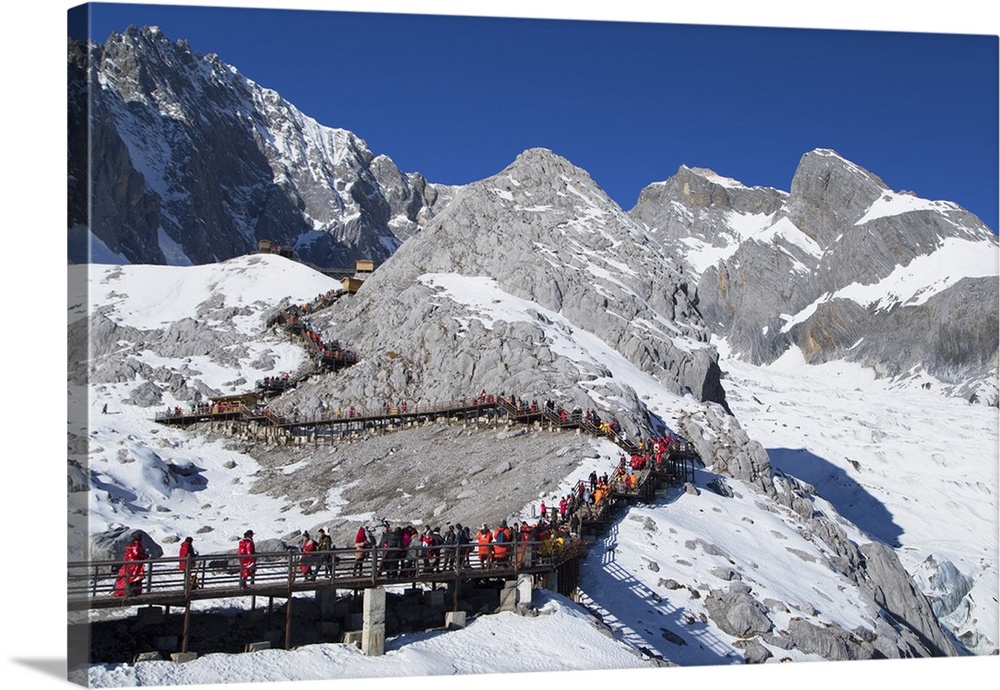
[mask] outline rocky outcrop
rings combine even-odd
[[[780,210],[788,195],[775,189],[760,187],[750,188],[707,169],[682,166],[675,175],[663,182],[653,183],[642,189],[635,207],[629,213],[630,217],[649,231],[658,242],[676,248],[681,256],[690,259],[695,252],[705,252],[706,258],[702,261],[688,261],[687,268],[693,272],[695,279],[709,264],[708,256],[726,252],[728,247],[739,243],[746,233],[768,221]],[[732,219],[745,219],[745,223],[734,223]]]
[[[878,655],[873,645],[859,636],[833,624],[817,625],[796,616],[789,621],[788,629],[765,635],[763,640],[782,649],[794,649],[807,654],[813,654],[830,661],[851,660],[864,660],[876,658]]]
[[[705,604],[709,617],[724,633],[741,638],[748,638],[767,633],[773,628],[773,624],[767,616],[765,607],[752,596],[750,587],[742,583],[732,583],[727,590],[712,590],[705,599]]]
[[[774,505],[787,509],[801,525],[800,532],[820,547],[826,565],[852,583],[876,613],[876,631],[849,632],[832,625],[818,626],[803,620],[793,621],[789,628],[767,636],[765,641],[786,649],[796,649],[828,659],[856,659],[955,655],[955,649],[946,636],[932,607],[890,547],[878,542],[855,544],[834,518],[814,509],[814,488],[794,478],[772,470],[763,447],[753,441],[721,410],[710,405],[702,411],[682,416],[678,427],[696,447],[708,469],[722,476],[708,483],[721,496],[732,496],[737,492],[724,476],[739,481]],[[737,637],[751,637],[764,631],[744,625],[750,616],[766,609],[752,600],[747,584],[733,583],[726,596],[713,592],[710,616],[721,629]],[[723,579],[737,579],[738,571],[722,567],[712,574]],[[744,605],[735,608],[736,599]]]
[[[677,428],[680,434],[694,445],[704,464],[718,474],[736,479],[761,493],[773,497],[777,496],[772,481],[772,471],[766,449],[757,441],[751,439],[738,423],[720,407],[709,405],[698,411],[683,413],[677,421]]]
[[[88,559],[93,561],[108,560],[121,560],[124,556],[126,547],[138,536],[149,558],[153,559],[162,557],[164,553],[163,548],[150,537],[145,531],[124,526],[110,529],[102,534],[93,536],[90,540]]]
[[[943,632],[928,601],[902,566],[896,553],[889,547],[876,541],[859,547],[865,559],[861,570],[865,584],[869,586],[873,600],[888,616],[891,622],[898,628],[906,628],[920,642],[918,649],[935,656],[955,655],[954,647]]]

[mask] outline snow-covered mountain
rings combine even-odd
[[[727,339],[735,354],[756,363],[773,362],[794,344],[814,363],[842,359],[873,367],[880,375],[937,385],[965,398],[997,405],[998,302],[998,237],[975,216],[951,202],[923,200],[909,193],[890,190],[880,178],[829,150],[818,149],[802,156],[788,193],[766,188],[751,188],[707,170],[683,167],[669,180],[648,186],[630,213],[656,239],[679,254],[697,286],[699,308],[712,332]]]
[[[322,126],[274,92],[251,81],[216,56],[193,53],[185,41],[172,42],[154,27],[131,28],[99,45],[69,41],[69,196],[70,260],[185,265],[219,261],[255,250],[260,238],[294,248],[297,257],[321,267],[350,267],[356,259],[384,260],[447,202],[452,189],[428,183],[419,173],[402,173],[386,155],[374,156],[362,139],[349,131]]]
[[[92,104],[92,131],[71,118],[71,147],[83,141],[97,154],[89,188],[78,149],[71,149],[70,238],[92,245],[70,269],[72,283],[87,286],[69,308],[70,558],[106,554],[106,543],[127,528],[142,529],[165,554],[194,534],[202,553],[230,552],[246,527],[279,544],[323,526],[343,545],[358,526],[382,518],[421,525],[531,518],[538,500],[564,494],[579,478],[617,465],[619,447],[584,435],[433,425],[324,446],[257,443],[206,428],[184,430],[155,424],[155,412],[253,388],[266,374],[309,374],[297,388],[269,402],[272,410],[290,415],[452,400],[486,390],[595,410],[619,420],[632,437],[669,430],[693,441],[705,463],[693,483],[624,513],[592,547],[583,567],[580,607],[555,595],[540,597],[544,617],[475,621],[458,637],[488,651],[470,667],[478,672],[996,653],[998,644],[997,421],[995,406],[997,399],[997,240],[977,219],[955,206],[889,190],[877,177],[827,150],[805,155],[789,193],[752,187],[694,167],[649,187],[626,214],[581,169],[547,149],[528,149],[497,175],[456,188],[437,187],[372,154],[355,134],[321,126],[212,56],[198,56],[152,29],[130,30],[100,46],[70,45],[70,110]],[[359,291],[307,316],[313,329],[359,354],[359,363],[336,373],[317,372],[300,343],[270,324],[280,308],[340,289],[339,282],[277,255],[247,255],[262,236],[290,246],[315,265],[344,265],[361,256],[382,263]],[[453,673],[466,667],[430,661],[461,648],[434,638],[390,640],[386,667],[330,647],[254,657],[261,678]],[[201,659],[185,668],[146,666],[141,682],[247,680],[224,661]],[[577,648],[530,650],[509,664],[510,638],[539,639],[581,640]],[[138,671],[95,666],[81,671],[93,685],[136,685]],[[90,233],[82,226],[89,197],[94,217]]]
[[[378,269],[360,292],[310,316],[313,325],[360,353],[360,363],[336,374],[313,377],[272,404],[290,414],[403,399],[438,401],[487,388],[597,408],[644,432],[659,423],[694,440],[706,464],[692,484],[650,504],[631,508],[592,549],[584,566],[581,597],[587,612],[633,655],[602,654],[599,659],[697,664],[989,653],[996,649],[996,418],[990,409],[919,388],[908,388],[908,407],[893,407],[899,391],[873,375],[858,394],[860,367],[807,366],[801,354],[794,377],[782,374],[793,364],[787,357],[765,368],[718,356],[676,281],[681,274],[581,171],[549,151],[532,149],[496,176],[464,187],[447,210]],[[249,444],[237,438],[157,426],[151,417],[163,407],[247,389],[263,375],[308,368],[301,346],[267,325],[278,306],[337,289],[337,283],[283,257],[258,255],[197,267],[109,266],[70,267],[88,274],[88,300],[70,308],[72,397],[87,407],[70,465],[72,544],[97,543],[126,527],[142,529],[167,552],[185,535],[196,534],[203,553],[232,551],[235,536],[249,524],[264,538],[289,541],[301,530],[326,526],[342,544],[359,524],[380,517],[419,524],[529,517],[540,498],[558,495],[591,471],[613,468],[620,450],[606,441],[534,430],[522,435],[435,425],[326,447]],[[701,356],[722,368],[737,416],[712,399],[692,395],[690,372]],[[942,436],[954,432],[957,419],[969,455],[957,458],[942,453]],[[102,684],[129,683],[130,674],[94,666],[89,678]],[[653,355],[628,350],[636,336],[618,321],[637,324]],[[546,650],[534,668],[569,668]],[[912,433],[913,408],[926,410],[919,433]],[[584,617],[562,618],[568,637]],[[900,464],[915,479],[900,491]],[[217,679],[217,667],[206,659],[203,678]],[[869,416],[857,416],[858,397],[871,405]]]

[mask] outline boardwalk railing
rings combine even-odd
[[[201,555],[191,558],[167,557],[137,561],[108,560],[72,562],[68,564],[68,603],[70,610],[112,608],[151,604],[184,605],[191,600],[226,598],[252,595],[289,596],[294,592],[324,589],[359,589],[377,586],[448,582],[484,578],[510,578],[522,573],[550,573],[562,562],[579,556],[584,548],[581,539],[521,541],[507,543],[505,557],[498,557],[495,544],[482,552],[478,543],[434,547],[342,549],[304,553],[296,549],[243,556],[234,553]],[[132,588],[116,590],[123,566],[142,565],[141,577]],[[241,579],[247,567],[252,571],[244,586]],[[252,567],[244,561],[253,558]]]
[[[533,405],[525,407],[501,396],[483,396],[436,403],[402,403],[395,405],[386,404],[377,409],[349,407],[339,409],[336,414],[321,414],[306,418],[287,418],[279,416],[263,405],[251,408],[242,403],[223,406],[200,406],[188,412],[177,407],[155,417],[158,423],[182,426],[208,421],[236,421],[244,424],[255,423],[262,427],[316,440],[329,436],[339,436],[424,423],[443,418],[470,419],[492,421],[504,416],[511,424],[542,424],[554,430],[577,429],[595,437],[609,439],[630,456],[653,456],[657,451],[653,446],[644,447],[624,434],[613,420],[596,423],[578,410],[571,412]],[[701,460],[692,444],[682,439],[674,438],[661,451],[662,459],[657,464],[660,475],[669,480],[683,481],[693,479],[695,465]]]

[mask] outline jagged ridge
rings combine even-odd
[[[382,262],[450,198],[451,188],[429,184],[419,173],[403,174],[387,156],[374,156],[361,138],[346,130],[325,127],[303,114],[274,91],[260,87],[214,55],[194,54],[185,41],[170,42],[157,28],[130,28],[99,46],[69,42],[70,138],[70,197],[71,261],[88,261],[90,242],[97,260],[139,263],[196,264],[224,260],[254,250],[262,237],[295,248],[299,257],[322,267],[349,267],[358,257]],[[92,199],[90,235],[86,235],[88,198]],[[87,160],[95,162],[88,182]]]

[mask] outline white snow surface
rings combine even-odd
[[[730,358],[723,360],[729,404],[747,432],[766,447],[773,468],[808,482],[844,517],[875,538],[894,546],[904,566],[929,593],[931,589],[919,574],[926,559],[949,560],[976,584],[961,609],[945,619],[959,630],[977,628],[989,634],[993,648],[997,645],[1000,534],[998,475],[1000,460],[997,410],[935,393],[933,379],[921,379],[908,384],[877,379],[872,370],[847,362],[808,365],[795,347],[773,364],[761,369]]]
[[[952,237],[942,240],[941,245],[932,253],[914,258],[908,265],[896,267],[888,276],[873,284],[853,283],[834,292],[825,294],[796,314],[787,316],[781,332],[788,332],[794,325],[806,321],[822,304],[838,299],[852,300],[863,306],[881,310],[899,306],[918,306],[965,278],[976,278],[1000,275],[1000,250],[995,243],[989,246],[982,242]]]
[[[933,201],[921,198],[911,194],[893,192],[886,190],[879,198],[875,200],[865,214],[854,224],[862,225],[878,218],[902,214],[909,212],[926,210],[939,212],[946,216],[948,211],[960,210],[959,206],[951,202],[945,201]]]
[[[591,615],[579,606],[557,595],[540,592],[535,603],[539,616],[523,617],[512,612],[479,617],[466,628],[450,632],[438,631],[401,635],[386,641],[386,655],[370,658],[352,645],[322,644],[290,650],[267,650],[239,655],[211,654],[183,664],[166,661],[154,661],[131,665],[100,666],[91,670],[88,679],[92,687],[124,687],[144,685],[223,683],[252,678],[257,681],[387,678],[407,676],[475,675],[487,673],[509,673],[639,668],[649,665],[623,645],[613,643],[598,629]]]
[[[710,243],[695,237],[685,237],[680,240],[688,248],[684,257],[696,277],[701,276],[706,269],[728,259],[738,250],[742,242],[764,232],[773,223],[773,214],[750,214],[731,211],[726,214],[725,224],[731,232],[730,234],[721,229],[717,237],[712,239],[717,242],[721,239],[730,238],[730,242],[724,242],[720,245]]]
[[[107,315],[113,320],[141,329],[158,328],[197,314],[200,306],[214,295],[223,295],[227,305],[237,307],[256,304],[273,306],[287,296],[293,301],[308,301],[320,293],[340,288],[340,283],[297,262],[272,254],[259,254],[221,263],[197,266],[170,266],[110,267],[90,263],[89,294],[91,309],[109,305],[113,308]],[[252,320],[239,329],[249,334],[261,324]],[[70,270],[83,270],[84,266],[74,266]]]
[[[593,546],[583,566],[582,600],[613,634],[600,633],[595,617],[579,605],[551,593],[536,591],[537,618],[510,614],[474,617],[465,630],[400,636],[387,640],[387,655],[370,659],[349,646],[329,644],[232,656],[212,653],[189,663],[96,664],[81,670],[92,687],[245,682],[249,680],[360,678],[651,667],[651,654],[681,665],[743,664],[734,639],[703,618],[706,592],[726,585],[713,570],[736,567],[760,600],[770,597],[800,608],[770,614],[779,629],[794,615],[850,629],[869,626],[874,613],[850,594],[850,584],[821,563],[825,545],[803,537],[793,514],[767,507],[753,490],[730,479],[737,496],[725,499],[705,487],[714,475],[706,469],[697,474],[698,495],[676,490],[654,503],[630,508]],[[950,561],[975,584],[947,621],[958,634],[971,630],[980,636],[980,654],[997,648],[998,476],[998,423],[996,410],[937,395],[934,390],[886,384],[861,368],[840,364],[809,367],[792,353],[765,369],[729,359],[720,343],[730,405],[745,429],[767,449],[774,467],[817,487],[816,508],[841,520],[850,537],[859,543],[879,539],[891,544],[926,592],[933,588],[918,575],[927,558]],[[172,555],[165,540],[212,527],[197,538],[201,553],[228,550],[250,515],[258,533],[284,533],[299,520],[313,523],[337,516],[337,503],[325,514],[304,516],[277,498],[247,493],[239,477],[255,471],[254,459],[188,432],[154,424],[152,410],[119,403],[134,381],[90,387],[90,464],[100,488],[90,494],[90,535],[118,523],[145,530]],[[286,297],[302,302],[333,287],[331,280],[279,257],[243,257],[220,265],[194,267],[90,266],[90,307],[110,306],[109,317],[136,328],[155,328],[192,314],[207,299],[246,306],[254,312],[231,325],[252,340],[263,337],[259,315]],[[570,357],[600,361],[616,380],[627,382],[667,425],[701,404],[672,394],[586,331],[572,328],[557,315],[503,293],[488,279],[439,273],[422,277],[485,321],[547,318],[555,349]],[[180,482],[168,467],[193,464],[204,482]],[[255,378],[261,372],[234,370],[203,374],[213,379]],[[817,660],[802,654],[774,648],[772,662]],[[686,641],[682,646],[665,638],[665,630]],[[611,464],[617,448],[601,456]]]

